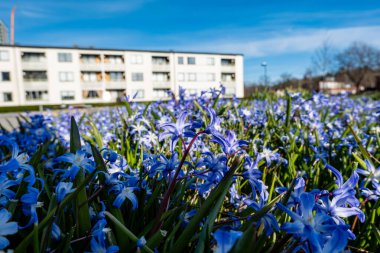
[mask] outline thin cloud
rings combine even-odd
[[[344,48],[352,42],[355,41],[365,40],[365,42],[373,45],[374,46],[380,46],[380,26],[364,26],[362,27],[351,27],[331,29],[299,29],[281,36],[277,36],[265,39],[258,39],[253,33],[250,37],[239,40],[234,39],[230,40],[225,40],[221,38],[215,39],[208,41],[198,42],[190,41],[190,43],[181,45],[181,49],[185,48],[190,49],[239,53],[243,53],[247,57],[258,57],[307,52],[312,52],[324,42],[328,38],[332,45],[339,49]]]

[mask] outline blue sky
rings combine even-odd
[[[236,53],[243,53],[245,57],[245,82],[258,81],[264,72],[260,64],[263,60],[268,63],[268,73],[272,81],[276,81],[284,72],[297,76],[302,76],[310,65],[310,60],[314,51],[327,39],[338,51],[358,39],[380,48],[380,3],[376,0],[318,0],[301,0],[241,1],[237,0],[199,1],[150,0],[108,1],[89,0],[83,1],[75,0],[56,1],[38,0],[9,0],[0,2],[0,17],[9,25],[9,14],[12,6],[16,4],[15,41],[20,44],[66,46],[75,45],[114,48],[206,51]]]

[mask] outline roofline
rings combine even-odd
[[[117,49],[107,48],[85,47],[79,47],[72,46],[74,47],[62,46],[54,46],[32,45],[27,45],[17,44],[13,45],[5,44],[4,45],[0,45],[0,47],[5,47],[26,48],[31,48],[52,49],[67,49],[82,50],[111,51],[126,52],[124,51],[137,52],[143,52],[164,53],[174,53],[195,54],[200,54],[221,55],[240,56],[244,56],[244,54],[238,53],[225,53],[211,52],[191,51],[187,51],[165,50],[154,50],[132,49]]]

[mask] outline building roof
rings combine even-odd
[[[217,55],[244,56],[243,54],[239,53],[225,53],[213,52],[191,51],[187,51],[165,50],[155,50],[133,49],[124,49],[106,48],[86,47],[74,46],[70,47],[66,46],[54,46],[32,45],[27,45],[18,44],[14,45],[0,45],[2,47],[12,47],[27,48],[31,48],[52,49],[69,49],[82,50],[111,51],[119,51],[145,52],[166,53],[174,53],[195,54],[208,54]]]

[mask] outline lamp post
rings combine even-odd
[[[267,61],[266,63],[265,61],[261,63],[262,68],[263,66],[264,72],[264,85],[267,86]]]

